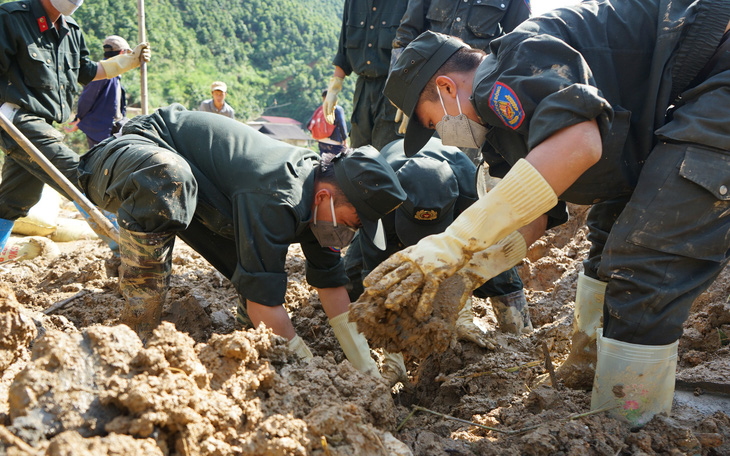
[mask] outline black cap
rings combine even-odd
[[[414,111],[424,87],[443,64],[455,53],[467,44],[457,38],[427,30],[408,45],[393,66],[386,82],[383,93],[389,98],[392,103],[405,113],[409,118],[405,136],[405,154],[410,157],[419,151],[433,134],[434,130],[426,128],[415,115]]]
[[[353,205],[362,224],[362,229],[365,234],[376,246],[382,250],[386,247],[384,231],[380,219],[405,201],[406,195],[394,171],[376,149],[371,146],[363,146],[340,158],[336,157],[332,161],[336,178],[339,185],[349,202]]]
[[[451,223],[454,219],[454,212],[459,193],[459,182],[448,162],[419,154],[409,160],[396,173],[401,184],[408,196],[406,201],[396,210],[395,223],[396,234],[402,243],[408,246],[413,245],[425,237],[443,232]]]

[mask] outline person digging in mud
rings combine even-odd
[[[120,137],[105,140],[82,157],[79,167],[79,183],[93,202],[119,215],[121,261],[120,288],[127,302],[121,319],[144,337],[158,325],[169,282],[174,239],[177,235],[231,281],[241,297],[237,315],[256,326],[263,322],[277,334],[289,340],[290,349],[306,360],[313,356],[296,332],[283,305],[287,284],[285,260],[289,244],[300,243],[306,259],[306,279],[316,289],[344,353],[356,369],[378,376],[377,366],[371,357],[367,341],[348,320],[347,279],[339,250],[349,244],[358,228],[377,245],[385,246],[380,218],[405,201],[405,194],[393,171],[374,148],[366,146],[322,160],[316,153],[268,138],[240,122],[207,113],[188,111],[177,103],[146,116],[137,117],[126,124]]]
[[[382,219],[386,235],[387,246],[385,250],[378,249],[369,239],[357,234],[345,254],[345,267],[350,280],[349,291],[351,301],[356,301],[363,291],[362,280],[368,273],[392,254],[416,243],[424,237],[441,232],[453,221],[455,217],[477,200],[476,181],[476,167],[468,157],[455,147],[444,146],[438,138],[431,138],[418,154],[409,159],[405,156],[402,139],[391,142],[381,150],[381,154],[394,169],[407,195],[407,201]],[[477,297],[490,299],[501,331],[517,334],[532,331],[523,284],[514,267],[480,285],[474,292]],[[493,346],[474,323],[470,297],[459,313],[456,323],[456,331],[459,338],[473,342],[482,347]],[[382,370],[383,377],[392,384],[407,377],[401,354],[394,355],[386,353],[386,357],[397,357],[399,362],[389,363],[388,367],[402,366],[402,370]]]
[[[79,156],[63,143],[63,135],[53,127],[52,122],[64,122],[69,118],[80,84],[105,79],[111,79],[140,66],[140,61],[150,61],[151,53],[148,43],[138,44],[131,53],[119,55],[99,62],[91,61],[82,31],[71,16],[81,4],[83,0],[23,0],[0,4],[0,110],[70,182],[75,182]],[[71,199],[65,192],[4,130],[0,130],[0,147],[5,153],[6,159],[3,165],[0,183],[0,252],[6,242],[16,220],[27,215],[29,210],[40,200],[44,183]],[[82,210],[85,219],[98,234],[102,232],[94,221]],[[101,235],[114,251],[116,245],[106,236]]]
[[[418,321],[429,317],[431,297],[444,277],[453,276],[472,255],[524,227],[513,243],[524,253],[546,224],[545,214],[559,199],[579,204],[613,203],[622,199],[629,201],[614,221],[599,220],[597,227],[610,227],[602,234],[589,222],[594,257],[600,251],[597,277],[584,276],[579,287],[575,311],[578,328],[590,334],[603,316],[602,328],[594,330],[598,343],[591,409],[611,408],[609,413],[639,427],[659,412],[671,412],[678,341],[693,300],[712,283],[728,262],[730,247],[730,137],[724,122],[730,102],[729,3],[717,0],[661,2],[657,0],[618,0],[598,2],[588,1],[527,20],[514,31],[492,42],[490,56],[470,48],[457,39],[430,32],[420,35],[404,51],[390,75],[384,93],[411,118],[405,137],[406,154],[416,153],[436,129],[445,145],[469,138],[502,181],[461,215],[443,234],[432,236],[392,256],[366,277],[363,300],[397,309],[417,290],[423,290],[413,315]],[[586,350],[593,336],[585,333],[571,351]],[[571,361],[591,365],[585,357],[571,357]],[[605,247],[599,244],[604,233]]]

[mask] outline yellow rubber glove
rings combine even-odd
[[[343,82],[343,78],[334,76],[329,81],[327,94],[323,103],[323,109],[326,121],[330,124],[335,124],[335,116],[334,112],[337,101],[338,95],[342,89]]]
[[[431,315],[431,302],[441,282],[461,268],[476,252],[486,249],[513,231],[528,224],[557,204],[557,196],[550,186],[535,168],[525,160],[520,159],[494,189],[462,213],[443,233],[426,237],[417,244],[394,254],[375,269],[364,280],[365,289],[364,298],[376,302],[386,296],[384,305],[389,308],[398,308],[420,289],[421,293],[414,317],[422,321]]]
[[[151,57],[151,52],[149,47],[149,43],[141,43],[135,47],[132,53],[120,54],[111,58],[99,62],[104,69],[107,79],[110,79],[140,66],[141,61],[149,62]]]
[[[396,123],[400,122],[400,124],[398,128],[398,133],[401,134],[405,135],[409,119],[408,116],[406,116],[402,110],[398,109],[397,110],[395,117],[395,121]]]

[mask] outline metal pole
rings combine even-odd
[[[147,75],[147,63],[143,59],[140,64],[140,75],[141,79],[140,83],[141,95],[141,104],[142,114],[146,115],[149,113],[148,104]],[[146,30],[145,21],[144,0],[137,0],[138,10],[138,25],[139,31],[138,35],[140,43],[146,42]]]
[[[86,211],[103,230],[108,237],[117,242],[119,237],[118,231],[108,219],[75,187],[71,183],[9,120],[1,111],[0,113],[0,123],[2,127],[30,156],[54,181]]]

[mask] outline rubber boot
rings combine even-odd
[[[119,249],[119,245],[112,239],[107,236],[98,224],[78,203],[74,201],[74,204],[85,220],[91,228],[109,247],[115,257],[120,257]],[[116,214],[103,210],[101,210],[104,216],[119,230],[119,227]]]
[[[357,370],[374,376],[378,378],[382,378],[378,370],[377,365],[370,355],[370,351],[368,343],[365,337],[357,331],[356,324],[348,321],[349,315],[349,311],[328,320],[331,325],[343,351],[350,362]]]
[[[575,389],[590,389],[594,378],[597,354],[596,345],[597,331],[601,326],[606,283],[580,273],[578,278],[574,311],[572,343],[569,355],[565,362],[555,370],[557,379],[561,380],[565,386]]]
[[[172,253],[175,237],[175,233],[148,233],[136,232],[120,229],[120,243],[121,263],[119,284],[120,290],[126,301],[126,305],[122,312],[120,320],[136,331],[142,341],[145,342],[152,331],[160,323],[162,309],[169,286],[172,263]]]
[[[407,372],[402,354],[398,353],[394,354],[384,351],[384,357],[381,369],[381,374],[383,378],[388,384],[391,387],[395,386],[398,382],[402,382],[406,383],[408,380]]]
[[[517,334],[528,333],[533,331],[533,327],[529,317],[528,306],[524,292],[524,290],[520,290],[501,296],[490,297],[490,301],[492,305],[501,332]]]
[[[0,219],[0,251],[3,250],[10,236],[13,227],[15,222],[11,220]]]
[[[246,306],[244,305],[243,301],[239,296],[236,313],[236,318],[237,322],[241,324],[243,330],[254,329],[254,326],[247,312]]]
[[[599,329],[597,343],[597,364],[591,399],[591,410],[608,409],[609,416],[628,422],[632,427],[642,427],[658,413],[670,414],[674,395],[678,341],[668,345],[656,346],[633,344],[603,337]]]
[[[303,340],[299,335],[295,335],[295,337],[288,342],[288,348],[302,359],[308,362],[314,357],[311,351]]]

